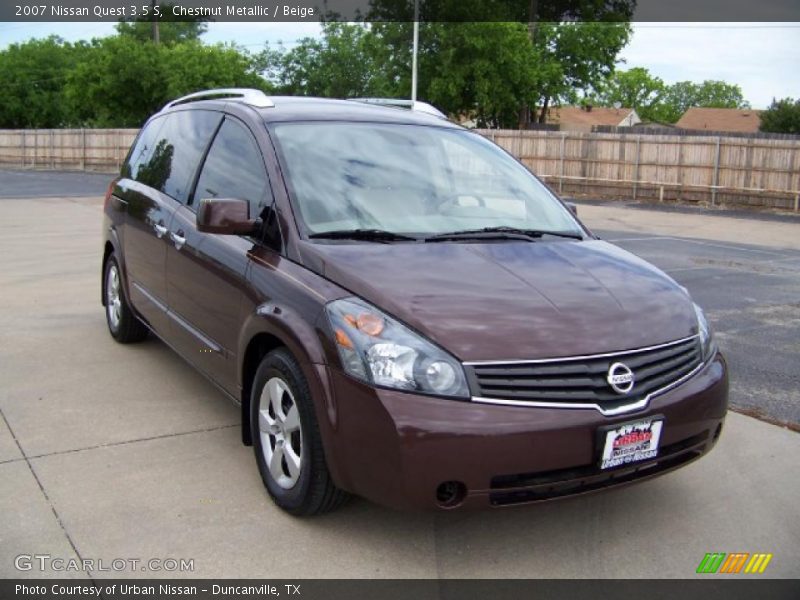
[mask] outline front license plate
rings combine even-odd
[[[608,469],[655,458],[658,454],[659,442],[663,424],[663,418],[651,418],[615,426],[611,428],[600,430],[604,438],[600,465],[600,469]]]

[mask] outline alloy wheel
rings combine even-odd
[[[113,330],[117,330],[120,326],[122,305],[121,307],[120,281],[119,272],[116,264],[112,264],[109,269],[106,284],[106,305],[108,318]]]
[[[261,393],[258,414],[261,445],[265,463],[275,483],[284,489],[291,489],[297,482],[302,470],[303,462],[302,429],[297,404],[287,384],[280,377],[273,377],[268,380]]]

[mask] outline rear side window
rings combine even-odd
[[[148,122],[142,130],[136,140],[122,169],[122,176],[131,179],[140,181],[139,174],[141,169],[149,160],[156,142],[158,134],[164,122],[164,117],[159,117]]]
[[[183,203],[188,200],[188,191],[202,155],[222,115],[208,111],[191,110],[172,113],[160,119],[164,121],[152,143],[152,148],[146,162],[139,167],[136,177],[137,181],[159,190]]]
[[[268,180],[261,153],[254,138],[246,128],[230,118],[226,118],[212,144],[199,178],[194,196],[194,204],[205,198],[235,198],[249,201],[250,207],[250,218],[259,217],[265,207],[270,205],[272,200]]]

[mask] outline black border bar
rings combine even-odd
[[[529,0],[419,0],[420,20],[429,22],[540,21],[568,20],[583,21],[628,20],[637,22],[800,22],[800,0],[637,0],[539,0],[533,3]],[[191,20],[199,16],[211,21],[269,22],[316,22],[327,19],[346,21],[412,21],[414,13],[414,0],[162,0],[172,6],[159,13],[162,20]],[[17,22],[112,22],[139,16],[133,12],[151,4],[149,0],[4,0],[0,5],[0,21]],[[535,18],[530,19],[531,5],[537,6]]]
[[[105,600],[158,600],[175,598],[201,600],[354,600],[553,600],[557,599],[584,600],[644,598],[648,600],[748,600],[788,600],[800,597],[800,584],[797,580],[749,578],[730,576],[706,575],[699,579],[683,580],[613,579],[539,580],[294,580],[156,579],[107,579],[103,580],[79,579],[0,580],[0,599],[83,600],[89,598],[101,598]]]

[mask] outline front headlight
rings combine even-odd
[[[705,362],[711,358],[715,350],[715,348],[712,331],[702,310],[695,302],[694,304],[694,308],[698,322],[698,330],[700,336],[703,360]]]
[[[334,340],[345,371],[352,376],[374,385],[445,396],[468,397],[469,393],[463,369],[456,359],[376,308],[357,298],[335,300],[325,307],[333,329]]]

